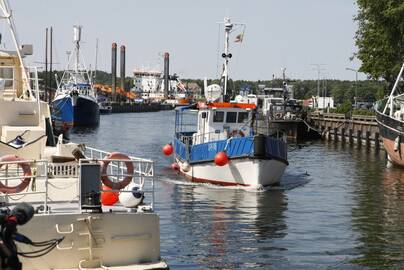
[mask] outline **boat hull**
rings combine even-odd
[[[55,99],[52,103],[52,119],[54,120],[55,126],[58,129],[62,128],[66,129],[72,126],[87,127],[95,126],[99,125],[100,117],[99,105],[95,100],[89,97],[81,95],[78,96],[74,106],[73,105],[72,98],[68,95],[63,96],[63,97]]]
[[[381,113],[377,111],[377,120],[379,128],[380,134],[382,136],[383,140],[384,147],[389,156],[389,160],[395,164],[402,166],[404,166],[404,124],[403,122]]]
[[[191,181],[196,182],[216,184],[226,186],[234,186],[238,185],[256,188],[278,184],[287,166],[287,164],[282,161],[274,159],[261,159],[245,157],[246,158],[240,158],[230,159],[228,164],[224,166],[218,166],[212,161],[204,162],[195,164],[191,164],[188,171],[183,171],[186,169],[185,162],[177,159],[180,168],[180,172],[186,176]]]
[[[35,215],[28,225],[19,227],[19,231],[35,241],[42,241],[64,236],[65,238],[56,248],[46,255],[38,258],[21,258],[25,269],[29,270],[50,269],[81,269],[86,268],[107,269],[167,269],[167,265],[160,259],[160,245],[159,216],[154,213],[107,213],[100,214],[82,213],[83,214]],[[25,245],[19,245],[19,250],[28,251],[31,249]],[[160,268],[150,268],[153,264]]]
[[[74,121],[73,125],[76,126],[84,127],[91,126],[95,126],[99,125],[100,116],[99,107],[98,103],[94,100],[86,96],[79,95],[75,106],[73,106],[74,110]]]

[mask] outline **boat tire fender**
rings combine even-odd
[[[259,134],[255,136],[254,137],[254,155],[255,157],[264,158],[266,155],[266,138],[264,135],[260,134]]]
[[[130,159],[127,155],[117,152],[113,152],[106,156],[104,160],[101,163],[101,179],[103,184],[114,190],[119,190],[125,188],[131,181],[133,177],[134,168],[133,164],[130,160]],[[123,160],[126,166],[128,176],[125,176],[123,180],[118,182],[114,182],[110,180],[107,174],[107,169],[110,162],[110,160]]]
[[[24,175],[24,177],[22,181],[19,185],[13,186],[7,186],[0,182],[0,192],[7,194],[14,193],[18,193],[22,191],[27,188],[31,180],[32,173],[31,170],[29,163],[18,163],[18,165],[22,168]],[[14,155],[7,155],[0,158],[0,162],[13,162],[24,161],[24,159],[16,156]],[[3,165],[5,164],[0,164],[0,169]]]

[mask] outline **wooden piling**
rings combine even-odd
[[[327,139],[330,140],[331,140],[331,127],[327,127]]]
[[[338,141],[338,128],[334,128],[334,141]]]
[[[346,141],[345,134],[345,128],[342,128],[341,131],[341,139],[344,143]]]
[[[353,144],[353,130],[351,129],[350,128],[348,132],[349,136],[348,134],[349,138],[349,143],[352,144]]]
[[[374,134],[375,148],[378,149],[380,148],[379,133],[377,132]]]
[[[366,145],[368,147],[369,147],[371,143],[370,140],[370,131],[366,131],[365,135]]]
[[[362,143],[362,131],[358,129],[357,131],[357,135],[356,137],[358,146],[360,146]]]

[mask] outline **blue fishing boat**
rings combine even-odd
[[[58,85],[55,97],[51,104],[52,110],[52,120],[57,131],[65,133],[73,126],[83,126],[85,127],[98,126],[100,118],[99,107],[96,96],[96,91],[92,86],[92,80],[81,58],[80,52],[81,30],[82,26],[74,26],[74,53],[69,57],[69,61],[66,69]]]

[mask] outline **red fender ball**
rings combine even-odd
[[[223,166],[227,164],[228,162],[228,157],[226,153],[224,152],[220,152],[216,154],[215,159],[215,164],[218,166]]]
[[[178,171],[180,167],[179,167],[178,163],[172,163],[171,166],[172,169]]]
[[[113,205],[119,201],[119,193],[117,192],[101,192],[101,201],[102,205],[108,206],[112,206]],[[111,190],[111,188],[105,185],[103,185],[103,190]]]
[[[168,156],[172,154],[173,152],[173,146],[170,144],[166,144],[162,149],[162,150],[164,154],[164,155]]]

